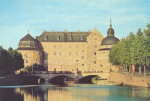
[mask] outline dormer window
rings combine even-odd
[[[47,41],[48,39],[48,37],[46,36],[44,36],[44,40]]]

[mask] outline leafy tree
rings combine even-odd
[[[11,63],[11,58],[9,54],[6,50],[1,47],[0,48],[0,71],[2,75],[4,75],[8,74],[12,72],[12,69],[10,68],[11,66],[10,61]]]
[[[1,47],[0,48],[0,74],[2,75],[6,75],[14,73],[14,71],[24,67],[23,63],[24,64],[23,58],[22,60],[22,55],[15,50],[14,50],[11,48],[8,49],[8,51],[4,49]]]
[[[18,70],[24,67],[24,61],[21,54],[19,53],[15,50],[14,50],[10,47],[8,50],[9,53],[11,57],[11,64],[14,71]]]
[[[120,65],[119,60],[118,46],[116,45],[115,45],[111,48],[109,56],[109,61],[114,65]]]
[[[144,67],[144,74],[146,74],[146,67],[150,66],[150,61],[149,63],[150,59],[150,21],[147,26],[147,29],[144,29],[143,33],[141,29],[138,29],[137,34],[135,35],[132,33],[131,33],[125,38],[121,39],[120,43],[119,41],[116,45],[114,45],[110,51],[109,58],[110,58],[110,62],[114,65],[120,65],[124,67],[129,67],[129,71],[131,72],[131,69],[132,65],[136,65],[136,68],[137,66],[139,70],[139,74],[141,74],[141,68]]]
[[[25,67],[22,71],[25,72],[29,73],[30,71],[31,73],[33,68],[33,71],[45,71],[46,70],[44,66],[36,64],[33,65]]]

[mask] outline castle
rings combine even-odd
[[[27,35],[20,40],[17,51],[21,53],[23,57],[25,67],[28,66],[32,65],[35,63],[42,65],[49,71],[68,71],[75,72],[79,70],[80,71],[85,72],[89,71],[106,72],[110,72],[110,70],[115,70],[115,66],[112,65],[109,61],[109,52],[111,47],[119,41],[119,39],[114,36],[114,28],[113,30],[112,25],[110,22],[110,26],[107,32],[107,37],[104,38],[100,32],[95,28],[92,32],[90,30],[86,32],[80,32],[80,30],[77,31],[79,32],[67,32],[66,30],[63,32],[56,32],[53,30],[50,32],[44,31],[41,35],[34,38],[28,33]]]

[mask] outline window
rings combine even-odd
[[[94,55],[96,55],[96,52],[94,52]]]
[[[102,63],[101,65],[100,63],[100,67],[103,67]]]
[[[26,60],[26,63],[28,63],[28,60]]]
[[[82,59],[84,59],[84,56],[82,56]]]
[[[82,53],[84,53],[84,50],[82,50]]]
[[[47,64],[47,60],[44,60],[44,64]]]
[[[94,40],[97,40],[97,38],[94,38]]]
[[[54,60],[53,63],[56,64],[56,60]]]
[[[76,45],[76,48],[78,48],[78,45]]]
[[[92,62],[95,64],[96,64],[96,61]]]
[[[78,52],[76,52],[76,55],[78,55]]]
[[[54,51],[54,55],[56,55],[56,51]]]
[[[94,45],[94,48],[97,48],[97,45]]]
[[[48,37],[46,36],[44,36],[44,40],[47,41],[48,39]]]
[[[69,55],[71,55],[71,52],[69,52]]]
[[[105,51],[102,52],[105,53]]]
[[[84,64],[81,65],[84,66]]]

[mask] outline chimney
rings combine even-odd
[[[67,32],[66,28],[65,30],[65,34]]]
[[[80,33],[80,30],[78,30],[78,33]]]
[[[44,30],[43,33],[46,33],[48,31]]]
[[[54,30],[52,30],[52,33],[54,33]]]

